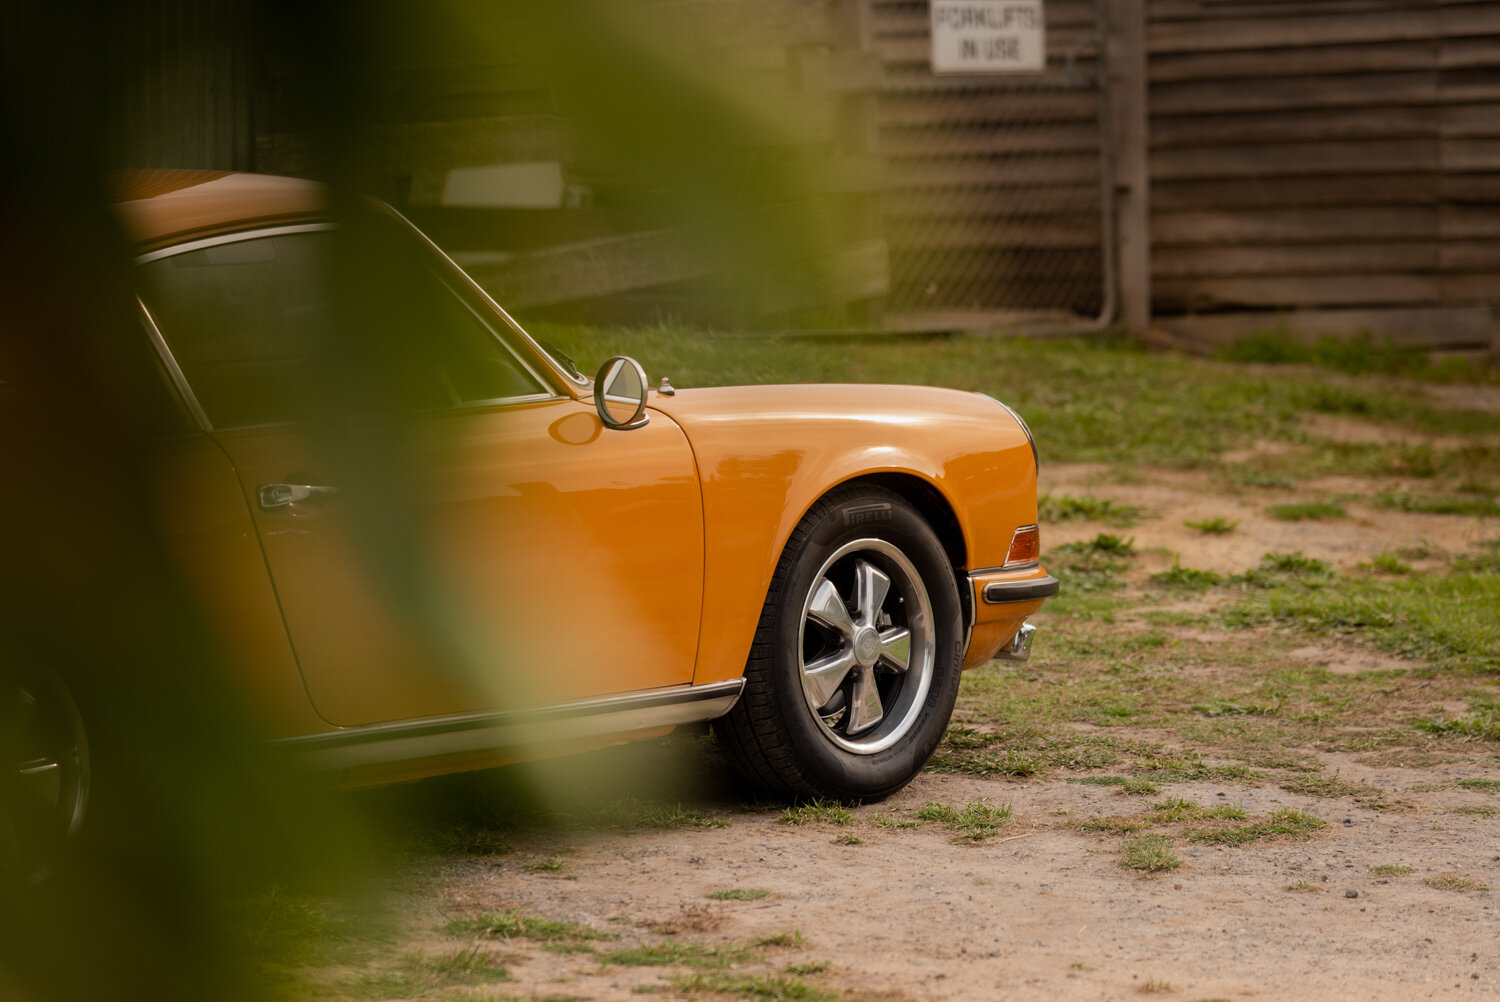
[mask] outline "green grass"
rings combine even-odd
[[[1482,881],[1466,878],[1450,873],[1445,873],[1423,878],[1423,883],[1435,889],[1460,893],[1466,893],[1474,891],[1487,891],[1491,889],[1489,884]]]
[[[1483,496],[1445,495],[1418,494],[1405,491],[1386,491],[1377,495],[1374,499],[1375,506],[1409,512],[1462,515],[1489,517],[1500,515],[1500,505],[1493,497]]]
[[[1119,862],[1122,867],[1148,873],[1162,872],[1178,868],[1183,863],[1173,850],[1170,838],[1162,835],[1148,834],[1128,840],[1122,848]]]
[[[734,945],[713,947],[673,940],[665,940],[655,944],[648,944],[600,955],[599,961],[606,966],[651,966],[656,967],[677,966],[704,969],[719,969],[758,959],[754,952],[746,948]]]
[[[668,979],[673,992],[696,997],[701,994],[722,995],[765,1002],[821,1002],[835,998],[833,994],[811,985],[790,974],[743,974],[723,972],[700,972]]]
[[[1324,335],[1310,342],[1279,325],[1253,334],[1219,350],[1215,356],[1222,360],[1236,362],[1311,365],[1357,375],[1380,373],[1441,382],[1460,381],[1492,381],[1492,374],[1461,359],[1448,359],[1434,363],[1423,348],[1398,345],[1388,338],[1376,339],[1368,330],[1346,338]]]
[[[1153,574],[1149,577],[1153,584],[1173,589],[1188,591],[1202,591],[1218,584],[1223,580],[1222,576],[1213,571],[1183,567],[1180,563],[1174,562],[1173,566],[1165,571]]]
[[[1246,817],[1245,809],[1239,804],[1226,804],[1205,808],[1182,798],[1170,798],[1151,805],[1149,811],[1151,819],[1158,823],[1168,823],[1216,819],[1240,820]]]
[[[930,801],[915,813],[918,818],[925,821],[939,822],[955,833],[954,841],[981,841],[997,834],[999,829],[1010,822],[1012,815],[1010,804],[1005,804],[997,807],[979,802],[972,802],[958,808]]]
[[[1277,580],[1273,575],[1257,582],[1261,594],[1252,594],[1224,614],[1229,625],[1250,626],[1268,622],[1294,624],[1310,632],[1354,636],[1374,642],[1396,654],[1412,658],[1424,658],[1466,670],[1500,671],[1500,617],[1493,613],[1500,605],[1500,572],[1486,571],[1416,572],[1396,578],[1349,576],[1339,578],[1339,588],[1316,587],[1324,581],[1303,577]]]
[[[1282,838],[1303,839],[1327,825],[1326,821],[1293,809],[1283,809],[1271,813],[1265,820],[1239,825],[1190,829],[1185,834],[1190,841],[1202,844],[1237,846],[1261,840]]]
[[[413,998],[442,990],[514,981],[507,968],[478,945],[471,946],[433,956],[419,954],[408,956],[399,968],[362,972],[339,980],[335,985],[344,997],[356,1000],[377,1000],[395,998]]]
[[[1493,793],[1500,793],[1500,780],[1496,780],[1484,778],[1459,779],[1455,784],[1461,788]]]
[[[794,805],[783,810],[778,818],[779,823],[799,826],[818,823],[826,823],[843,826],[853,823],[854,815],[850,809],[836,802],[820,800],[815,800],[810,802]]]
[[[1038,497],[1038,517],[1041,522],[1054,524],[1076,521],[1102,522],[1119,526],[1128,526],[1138,521],[1142,515],[1139,507],[1090,496],[1053,495],[1049,493]]]
[[[517,911],[486,912],[480,915],[449,920],[440,930],[448,935],[502,939],[520,938],[543,942],[568,942],[601,941],[616,939],[615,934],[601,931],[579,923],[528,916]]]
[[[396,929],[382,908],[371,903],[356,904],[311,898],[276,887],[258,896],[239,902],[231,911],[237,938],[249,954],[263,960],[290,966],[337,963],[355,963],[382,952],[394,937]]]
[[[566,863],[562,860],[554,858],[548,858],[534,861],[524,864],[523,868],[528,870],[540,872],[557,872],[566,868]]]
[[[758,888],[732,888],[712,892],[709,897],[715,900],[750,901],[763,899],[771,893],[767,890]]]
[[[1416,872],[1413,867],[1400,864],[1382,864],[1369,867],[1369,871],[1372,875],[1386,877],[1402,876]]]
[[[1267,514],[1276,519],[1287,521],[1322,520],[1347,517],[1347,513],[1341,505],[1330,502],[1313,501],[1272,505],[1266,508]]]
[[[1218,535],[1230,533],[1234,531],[1240,523],[1236,520],[1229,520],[1221,516],[1214,517],[1197,521],[1184,521],[1186,527],[1205,534]]]
[[[762,947],[800,948],[806,945],[806,940],[800,930],[794,929],[786,932],[759,938],[753,941],[755,946]]]

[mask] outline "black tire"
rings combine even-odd
[[[812,506],[790,536],[772,580],[747,663],[745,690],[732,711],[715,724],[730,761],[754,786],[781,793],[855,801],[882,799],[906,785],[930,759],[948,725],[958,690],[963,632],[955,575],[937,536],[918,512],[901,497],[878,486],[853,484],[835,489]],[[889,583],[882,596],[880,577]]]

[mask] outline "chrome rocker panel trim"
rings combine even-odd
[[[518,711],[473,713],[349,727],[330,732],[273,740],[272,746],[301,755],[314,767],[336,770],[523,746],[538,743],[614,734],[711,720],[728,713],[742,693],[744,678],[696,686],[677,686]]]

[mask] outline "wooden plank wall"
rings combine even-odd
[[[1431,325],[1451,312],[1458,342],[1474,338],[1474,315],[1500,309],[1500,3],[1412,0],[1151,0],[1148,7],[1154,312],[1168,328],[1170,315],[1255,310],[1298,311],[1303,323],[1316,326],[1320,315],[1368,324],[1373,310]],[[1244,317],[1227,321],[1223,331],[1246,329]],[[1216,328],[1199,322],[1196,329],[1211,336]]]
[[[870,0],[868,44],[884,68],[878,104],[879,148],[887,166],[882,225],[890,247],[891,293],[886,312],[886,327],[905,329],[983,327],[1030,312],[1086,319],[1099,312],[1103,289],[1100,192],[1101,136],[1096,0],[1045,0],[1048,70],[1039,76],[935,75],[930,70],[930,15],[927,0]]]

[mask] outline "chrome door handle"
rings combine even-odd
[[[335,487],[306,484],[294,484],[277,483],[259,485],[257,492],[259,505],[264,509],[272,509],[290,505],[318,494],[329,494],[337,492]]]

